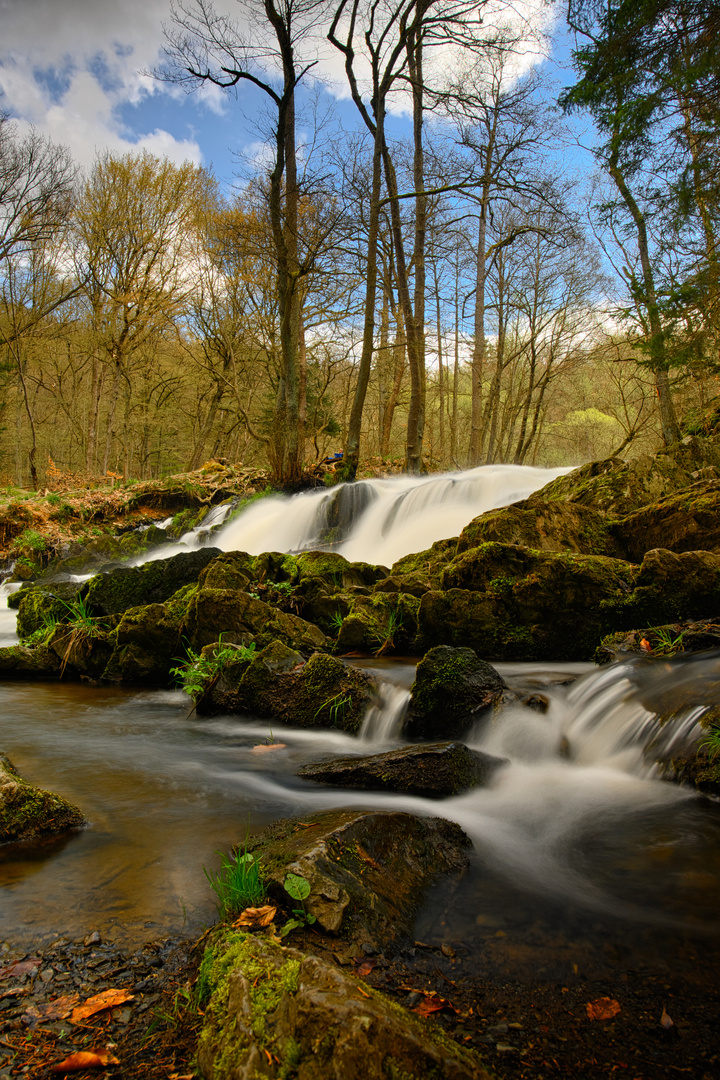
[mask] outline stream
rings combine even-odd
[[[38,948],[63,934],[78,939],[94,930],[129,945],[166,935],[196,935],[215,920],[214,898],[202,870],[219,867],[220,854],[275,818],[339,807],[394,808],[456,820],[474,841],[470,870],[458,884],[433,889],[419,916],[416,933],[425,943],[462,942],[488,970],[513,978],[571,978],[581,962],[597,974],[617,956],[628,966],[670,962],[692,973],[718,959],[717,898],[720,893],[720,808],[717,803],[655,777],[650,747],[681,747],[719,691],[720,656],[709,654],[666,661],[635,661],[596,670],[591,664],[496,664],[511,688],[544,695],[550,705],[545,715],[519,705],[478,724],[465,742],[509,760],[488,786],[443,801],[328,788],[295,777],[299,765],[330,756],[379,752],[403,744],[399,734],[416,660],[357,660],[381,681],[383,707],[371,711],[358,738],[322,730],[271,729],[267,723],[236,716],[199,719],[182,692],[137,690],[66,683],[0,683],[1,748],[30,783],[59,792],[81,808],[91,824],[81,833],[28,848],[12,844],[0,848],[0,937],[16,948]],[[338,549],[350,557],[386,561],[454,533],[482,510],[524,497],[561,472],[494,467],[450,478],[373,482]],[[310,547],[328,518],[327,492],[260,500],[214,533],[210,542],[227,550],[286,550]],[[0,612],[0,635],[5,643],[14,639],[11,612]],[[204,538],[189,533],[178,547],[187,549],[209,539],[207,527]],[[662,727],[657,717],[671,709],[674,717]]]

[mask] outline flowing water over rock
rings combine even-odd
[[[27,780],[60,793],[80,806],[92,824],[85,832],[40,848],[0,848],[0,935],[13,942],[42,941],[64,932],[79,937],[95,929],[117,936],[144,939],[182,926],[191,934],[214,919],[212,899],[201,869],[219,864],[218,854],[273,818],[339,806],[393,808],[457,820],[474,841],[473,870],[459,891],[463,916],[455,912],[454,934],[470,936],[491,902],[501,923],[509,894],[525,913],[547,903],[655,929],[659,942],[670,923],[713,932],[720,879],[720,818],[717,805],[655,778],[642,752],[659,734],[654,711],[674,686],[677,707],[664,735],[684,738],[702,706],[715,697],[720,658],[712,655],[657,663],[622,664],[598,671],[572,664],[501,665],[509,685],[542,692],[550,703],[545,716],[523,707],[510,708],[476,730],[468,744],[511,760],[487,786],[444,801],[318,787],[293,775],[301,764],[327,756],[361,754],[395,747],[413,665],[384,661],[372,665],[385,676],[385,708],[370,716],[358,738],[314,730],[270,731],[267,725],[235,717],[198,720],[184,695],[57,684],[5,684],[0,687],[4,749]],[[450,902],[445,889],[430,921]],[[274,737],[285,745],[266,749]]]

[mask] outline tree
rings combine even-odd
[[[247,0],[238,0],[247,28],[240,29],[230,18],[218,14],[207,0],[197,0],[190,4],[173,6],[174,28],[168,30],[167,65],[159,76],[190,88],[207,82],[233,93],[240,85],[259,87],[274,108],[273,163],[269,173],[269,212],[275,256],[282,370],[277,392],[272,440],[269,445],[275,482],[284,486],[297,486],[302,480],[300,417],[301,281],[309,270],[299,257],[298,237],[300,194],[298,180],[296,134],[296,88],[317,61],[297,59],[297,50],[315,30],[325,11],[327,0],[263,0],[262,7]]]
[[[668,218],[678,219],[693,200],[704,231],[707,266],[716,264],[715,234],[704,192],[711,157],[706,148],[718,144],[718,95],[717,32],[720,25],[720,4],[701,0],[612,0],[601,7],[592,0],[570,0],[567,18],[578,39],[574,60],[581,79],[560,98],[565,109],[588,109],[603,140],[596,150],[596,156],[611,179],[634,233],[638,268],[631,263],[626,270],[632,302],[638,312],[648,364],[654,375],[665,443],[678,439],[679,431],[670,390],[669,369],[675,358],[670,340],[672,333],[672,297],[688,291],[663,274],[661,233],[668,233]],[[681,182],[673,184],[658,146],[674,132],[686,150],[687,168],[681,170]],[[647,160],[651,160],[655,174],[648,177]],[[671,197],[663,199],[657,181]]]
[[[109,368],[111,384],[106,400],[105,441],[101,469],[107,473],[118,419],[118,404],[125,399],[124,440],[125,469],[130,446],[127,432],[133,392],[132,365],[135,359],[147,364],[147,349],[156,345],[181,312],[189,291],[190,260],[197,246],[193,242],[201,206],[208,195],[209,178],[203,171],[188,163],[178,166],[145,152],[138,155],[101,155],[96,161],[78,201],[75,219],[75,253],[78,276],[83,280],[95,340],[93,384],[88,443],[88,465],[92,469],[102,384],[101,365]]]

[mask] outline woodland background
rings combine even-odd
[[[273,480],[288,487],[301,481],[306,466],[344,448],[348,479],[361,461],[398,462],[414,472],[497,462],[556,465],[653,450],[702,418],[718,393],[720,330],[717,235],[720,224],[720,5],[692,0],[572,1],[566,14],[575,36],[576,83],[555,102],[536,67],[527,64],[528,30],[503,20],[503,5],[427,0],[333,2],[281,0],[239,4],[245,18],[237,25],[196,0],[174,8],[161,78],[191,88],[208,81],[240,95],[245,81],[261,86],[267,97],[266,144],[232,190],[223,190],[211,171],[142,154],[102,155],[82,174],[63,147],[0,117],[0,483],[38,489],[59,472],[81,480],[151,478],[196,468],[211,457],[270,467]],[[359,123],[342,126],[312,86],[315,43],[328,37],[343,58]],[[595,174],[568,180],[575,113],[591,119]]]

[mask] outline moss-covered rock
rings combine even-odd
[[[458,742],[441,742],[407,746],[381,754],[335,758],[323,762],[306,764],[296,774],[302,778],[329,785],[377,791],[389,791],[440,799],[459,794],[474,787],[485,785],[497,769],[507,763],[502,759],[472,750]]]
[[[320,959],[251,935],[231,933],[219,938],[205,953],[198,982],[208,997],[198,1049],[198,1062],[205,1080],[256,1080],[260,1077],[302,1080],[347,1080],[492,1080],[476,1055],[449,1040],[438,1027],[432,1027],[376,990],[363,985],[361,1006],[357,980]]]
[[[60,675],[66,674],[70,677],[84,676],[96,680],[101,679],[114,650],[114,640],[112,625],[103,626],[98,623],[76,623],[58,623],[48,640],[47,645],[60,661]]]
[[[514,505],[486,513],[476,518],[462,530],[457,542],[457,554],[490,542],[519,545],[542,551],[557,552],[565,551],[624,558],[625,554],[614,534],[611,522],[606,514],[592,507],[570,502],[548,501],[535,497]]]
[[[103,615],[118,613],[146,604],[161,603],[167,600],[182,587],[197,582],[202,570],[220,554],[219,549],[211,548],[201,548],[195,551],[179,554],[171,558],[149,562],[137,567],[122,567],[105,574],[95,576],[88,583],[84,593],[85,601],[92,614]]]
[[[182,612],[171,608],[169,604],[150,604],[124,611],[115,631],[112,652],[102,673],[103,681],[159,686],[165,686],[171,682],[170,669],[181,651]]]
[[[193,649],[198,650],[218,640],[220,635],[252,636],[260,648],[276,639],[283,641],[292,648],[307,652],[322,648],[329,648],[330,644],[318,627],[297,616],[278,610],[246,592],[233,589],[201,587],[194,592],[188,605],[186,623],[187,637]],[[237,638],[228,637],[229,641]]]
[[[720,622],[714,619],[689,620],[613,633],[604,638],[596,651],[594,658],[596,663],[601,665],[621,659],[629,654],[643,656],[666,657],[673,656],[683,653],[692,653],[720,649]]]
[[[0,648],[0,678],[41,678],[56,677],[61,671],[61,661],[57,654],[45,644],[29,647],[23,644]]]
[[[47,835],[81,829],[87,822],[80,810],[58,795],[46,790],[39,789],[24,781],[5,754],[0,754],[0,843],[34,840]]]
[[[411,701],[404,727],[405,735],[418,738],[454,738],[466,733],[482,712],[500,700],[506,685],[503,679],[491,665],[479,658],[471,648],[458,648],[442,645],[429,650],[418,665],[415,680],[411,689]]]
[[[16,626],[18,635],[21,640],[25,639],[44,629],[49,630],[55,622],[66,621],[72,618],[72,605],[77,599],[80,587],[78,583],[69,582],[64,585],[60,583],[54,588],[23,588],[13,595],[13,599],[17,598],[16,603],[18,613]]]
[[[341,660],[324,654],[316,653],[304,664],[302,654],[275,640],[250,659],[228,664],[197,705],[199,714],[246,713],[292,726],[336,728],[354,734],[359,730],[368,708],[375,700],[374,684],[366,674],[343,664]]]
[[[439,818],[422,818],[406,813],[386,811],[338,810],[313,815],[311,826],[292,819],[281,820],[248,842],[248,850],[259,854],[271,894],[282,904],[289,904],[284,885],[288,872],[301,876],[312,886],[304,905],[323,929],[332,934],[341,932],[353,940],[386,944],[410,934],[425,889],[442,875],[460,873],[466,866],[470,842],[459,826]]]
[[[646,551],[655,548],[667,549],[677,553],[695,550],[720,551],[720,480],[714,479],[698,482],[687,488],[662,498],[613,523],[612,531],[625,557],[632,561],[641,561]]]

